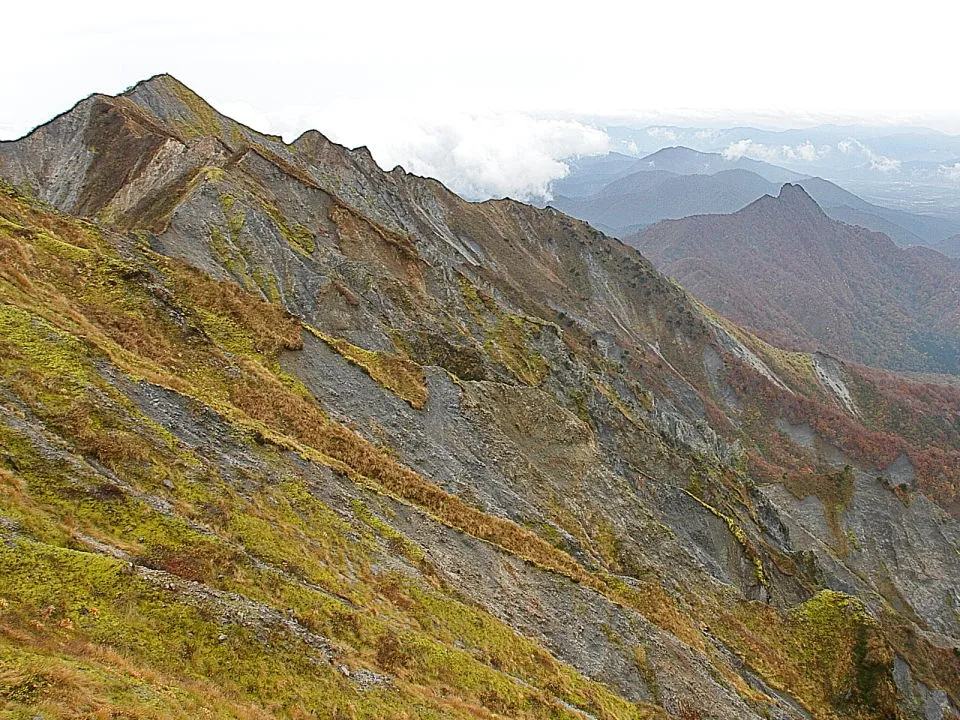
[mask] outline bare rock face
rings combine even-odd
[[[350,151],[311,131],[289,145],[227,119],[170,76],[158,76],[115,98],[94,96],[20,141],[0,144],[0,354],[1,362],[0,622],[13,629],[0,646],[26,679],[44,652],[113,672],[107,656],[84,654],[82,642],[110,647],[156,683],[177,687],[193,708],[254,706],[279,716],[810,718],[950,717],[960,702],[960,563],[956,489],[960,476],[957,395],[838,360],[776,349],[692,300],[637,252],[560,213],[506,201],[466,203],[433,180],[378,168],[366,149]],[[64,676],[42,685],[16,680],[18,707],[40,707]],[[130,699],[90,680],[86,696],[120,706]]]
[[[93,109],[98,103],[93,96],[76,105],[72,110],[40,127],[24,138],[14,143],[0,142],[0,165],[7,181],[18,185],[25,184],[39,192],[41,199],[67,212],[78,207],[81,188],[95,153],[87,144],[87,128],[92,122]]]

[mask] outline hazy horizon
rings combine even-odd
[[[862,3],[808,2],[802,14],[754,1],[727,8],[704,2],[681,2],[662,7],[624,8],[613,2],[593,3],[589,9],[560,4],[491,2],[478,9],[424,0],[399,6],[369,1],[327,6],[278,5],[268,13],[247,14],[234,4],[172,1],[161,12],[108,1],[82,7],[66,3],[16,5],[10,12],[10,55],[31,60],[0,68],[0,91],[7,101],[0,115],[0,139],[16,139],[95,91],[113,95],[154,74],[168,71],[226,114],[259,130],[292,139],[311,128],[349,147],[368,146],[379,164],[438,178],[466,197],[541,198],[566,170],[565,158],[615,150],[642,154],[673,143],[621,143],[611,129],[668,126],[707,130],[747,126],[761,131],[855,125],[896,131],[923,128],[960,135],[960,120],[945,73],[953,63],[952,22],[932,4],[906,16]],[[777,145],[745,135],[713,149],[774,162],[815,159],[825,144],[802,138]],[[878,168],[895,169],[900,161],[853,132],[828,144],[837,152],[842,141]],[[960,152],[944,167],[951,173]]]

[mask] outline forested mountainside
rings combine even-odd
[[[634,250],[560,213],[506,201],[467,203],[432,180],[379,169],[366,149],[347,150],[310,131],[289,145],[225,118],[171,76],[157,76],[116,97],[94,95],[19,141],[0,144],[0,713],[10,717],[415,718],[950,718],[960,703],[960,501],[960,389],[914,382],[835,358],[776,349],[696,302]]]
[[[777,197],[766,196],[733,215],[708,215],[661,223],[626,239],[704,302],[733,320],[759,332],[777,345],[807,349],[819,347],[870,365],[906,371],[960,373],[960,263],[928,248],[899,248],[886,236],[828,218],[802,187],[786,184]]]

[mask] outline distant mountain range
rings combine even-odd
[[[640,159],[614,154],[574,161],[569,176],[553,183],[555,196],[550,205],[616,236],[622,236],[664,219],[676,219],[692,215],[735,212],[764,195],[776,195],[784,182],[797,182],[810,194],[830,217],[888,235],[900,246],[923,245],[933,246],[960,232],[960,220],[908,212],[873,204],[827,180],[802,175],[771,164],[746,158],[730,159],[719,153],[705,153],[683,147],[670,147]]]
[[[773,183],[793,182],[807,176],[771,164],[746,158],[731,160],[718,153],[706,153],[684,147],[669,147],[641,157],[612,152],[602,155],[570,159],[567,163],[571,172],[565,177],[553,182],[552,189],[555,195],[578,198],[592,195],[598,192],[611,182],[639,172],[665,171],[681,175],[710,175],[726,170],[748,170]]]
[[[755,148],[762,145],[762,152],[779,157],[778,163],[789,166],[844,168],[851,169],[870,165],[871,157],[856,144],[864,145],[876,156],[889,156],[903,162],[946,162],[960,158],[960,137],[928,128],[906,127],[872,127],[860,125],[827,124],[814,127],[774,130],[745,126],[725,128],[685,127],[666,125],[640,127],[618,126],[604,126],[618,148],[648,148],[670,145],[681,145],[705,152],[720,151],[748,140]],[[807,144],[813,146],[817,153],[789,153]]]
[[[960,258],[960,235],[956,235],[933,246],[933,248],[942,254],[952,258]]]
[[[744,158],[767,162],[809,176],[819,176],[837,183],[871,203],[914,213],[941,215],[960,221],[960,136],[918,127],[873,127],[857,125],[822,125],[817,127],[774,130],[741,126],[728,128],[610,125],[598,118],[597,122],[611,139],[611,149],[637,157],[668,146],[682,146],[706,153],[721,153],[728,159]]]
[[[701,214],[734,212],[778,186],[747,170],[725,170],[713,175],[682,175],[663,170],[637,171],[612,182],[593,195],[583,198],[556,197],[550,205],[573,216],[586,221],[607,234],[621,237],[664,219],[674,219]]]
[[[771,182],[781,184],[801,179],[807,176],[772,164],[744,157],[728,158],[720,153],[706,153],[679,146],[661,149],[636,161],[634,171],[665,171],[683,175],[692,175],[696,174],[709,175],[724,171],[735,170],[749,171]]]
[[[785,346],[824,349],[867,364],[894,369],[960,373],[960,261],[950,260],[927,248],[900,248],[885,236],[829,218],[801,185],[786,184],[777,197],[765,196],[732,215],[703,215],[657,224],[625,240],[653,260],[660,270],[672,276],[711,308]]]

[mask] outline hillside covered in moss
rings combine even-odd
[[[699,304],[634,250],[560,213],[508,201],[467,203],[435,181],[379,168],[365,149],[347,150],[310,131],[289,145],[224,117],[171,76],[157,76],[116,97],[94,95],[19,141],[0,144],[0,713],[3,718],[762,718],[952,718],[960,703],[960,391],[765,343]]]

